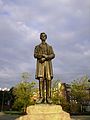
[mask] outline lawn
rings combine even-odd
[[[21,115],[13,114],[8,114],[1,112],[0,113],[0,120],[14,120],[20,116]]]

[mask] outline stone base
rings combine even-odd
[[[27,115],[23,116],[22,116],[19,118],[15,120],[71,120],[69,113],[67,113],[64,111],[63,111],[61,106],[60,105],[56,105],[42,104],[37,104],[39,105],[34,105],[27,107]]]

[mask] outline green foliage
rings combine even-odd
[[[76,102],[81,102],[82,100],[82,102],[87,99],[88,99],[88,95],[87,88],[89,87],[88,84],[89,86],[88,81],[89,78],[86,76],[85,76],[81,78],[73,81],[71,84],[71,97],[76,100],[78,101]]]
[[[52,85],[52,89],[58,88],[58,83],[61,83],[61,80],[53,80]]]
[[[22,72],[24,73],[21,73],[21,79],[23,82],[27,82],[30,78],[30,73],[26,72]]]
[[[53,92],[52,100],[54,104],[57,104],[62,106],[63,110],[67,111],[68,113],[69,111],[69,106],[70,108],[69,103],[65,98],[66,97],[60,96],[59,97],[57,90],[54,94]]]
[[[62,83],[60,82],[62,81],[58,80],[53,83],[52,92],[52,98],[53,104],[57,104],[62,106],[62,109],[68,112],[70,111],[70,107],[69,103],[66,98],[66,97],[59,93],[62,92],[62,87],[58,85],[60,84],[58,83]]]
[[[13,90],[13,94],[15,95],[15,99],[14,106],[13,107],[19,110],[22,110],[20,109],[25,110],[27,106],[33,104],[32,98],[35,84],[34,82],[30,83],[26,82],[21,83],[17,84]]]
[[[68,112],[70,112],[70,105],[68,101],[63,97],[61,97],[60,100],[60,104],[62,107],[62,109]]]

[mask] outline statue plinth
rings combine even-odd
[[[66,112],[61,109],[63,108],[59,105],[55,105],[43,104],[37,104],[39,105],[34,105],[27,107],[27,115],[23,116],[22,116],[19,118],[15,120],[71,120],[69,113]]]

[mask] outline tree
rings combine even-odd
[[[58,104],[62,106],[63,110],[67,111],[68,113],[69,111],[69,103],[67,99],[66,90],[64,84],[65,86],[65,83],[61,83],[61,81],[59,80],[57,80],[53,82],[52,91],[52,99],[54,104]]]
[[[88,95],[87,88],[89,87],[88,84],[89,86],[88,81],[89,78],[87,76],[83,76],[82,78],[75,80],[71,83],[71,96],[79,102],[83,101],[84,100],[88,99]]]
[[[79,109],[78,108],[79,112],[82,111],[82,104],[89,99],[88,90],[87,90],[89,86],[88,81],[89,77],[88,79],[88,76],[84,76],[76,80],[74,80],[71,84],[71,101],[75,104],[76,103],[78,105]]]
[[[33,104],[32,98],[35,84],[35,82],[27,83],[29,82],[24,82],[17,84],[13,90],[13,94],[15,95],[15,99],[14,106],[13,107],[19,110],[23,110],[23,112],[26,112],[26,107],[32,104]]]
[[[21,73],[21,78],[22,82],[27,82],[30,78],[30,73],[28,72],[25,72]]]

